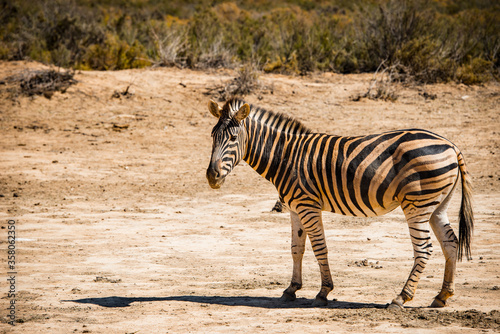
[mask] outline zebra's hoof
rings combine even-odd
[[[431,303],[430,307],[433,308],[442,308],[446,306],[446,302],[441,300],[436,297],[432,303]]]
[[[280,298],[280,301],[283,302],[291,302],[296,300],[296,296],[295,293],[292,294],[286,291],[285,290]]]
[[[396,301],[392,301],[392,303],[388,304],[387,309],[390,310],[403,311],[405,310],[403,305]]]
[[[327,298],[317,296],[313,302],[312,305],[314,307],[323,307],[328,305],[328,301]]]

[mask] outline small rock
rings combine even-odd
[[[113,129],[115,131],[119,132],[123,130],[125,130],[129,128],[129,124],[113,124],[112,130]]]
[[[94,280],[94,282],[98,282],[113,283],[117,283],[121,282],[121,279],[112,279],[105,277],[97,276]]]

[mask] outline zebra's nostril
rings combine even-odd
[[[219,189],[224,182],[224,178],[220,173],[210,166],[207,170],[206,176],[209,184],[213,189]]]
[[[220,178],[220,172],[211,166],[207,169],[207,178],[211,180],[214,180]]]
[[[221,176],[222,161],[218,160],[212,163],[211,163],[207,171],[207,176],[209,172],[213,178],[220,178]]]

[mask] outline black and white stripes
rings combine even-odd
[[[298,121],[286,116],[248,105],[243,101],[234,99],[225,103],[221,109],[215,102],[209,102],[209,110],[219,121],[212,131],[213,143],[212,157],[207,173],[209,184],[214,188],[219,188],[233,167],[243,159],[256,171],[276,186],[281,200],[290,210],[292,222],[292,252],[294,267],[291,283],[282,296],[283,300],[294,300],[296,291],[302,286],[301,264],[306,234],[310,240],[321,271],[322,287],[315,301],[315,305],[326,305],[328,293],[333,289],[321,216],[321,211],[328,211],[351,216],[368,217],[382,215],[401,205],[408,223],[414,250],[414,264],[403,290],[392,303],[390,307],[403,307],[403,303],[412,299],[421,274],[432,252],[429,226],[431,226],[440,243],[446,258],[445,277],[442,290],[433,302],[432,306],[444,306],[447,298],[454,293],[454,277],[456,260],[464,254],[469,258],[473,220],[470,197],[470,183],[461,152],[449,141],[438,135],[419,129],[401,130],[365,136],[345,137],[314,133]],[[448,221],[446,210],[451,196],[460,176],[462,180],[462,205],[458,241]]]

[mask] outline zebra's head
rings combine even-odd
[[[218,189],[224,183],[224,179],[241,160],[243,156],[247,139],[242,122],[250,114],[250,107],[248,104],[238,100],[229,100],[222,108],[215,102],[210,100],[208,104],[209,111],[214,117],[218,118],[218,122],[214,127],[212,131],[213,142],[211,160],[206,175],[209,185],[214,189]]]

